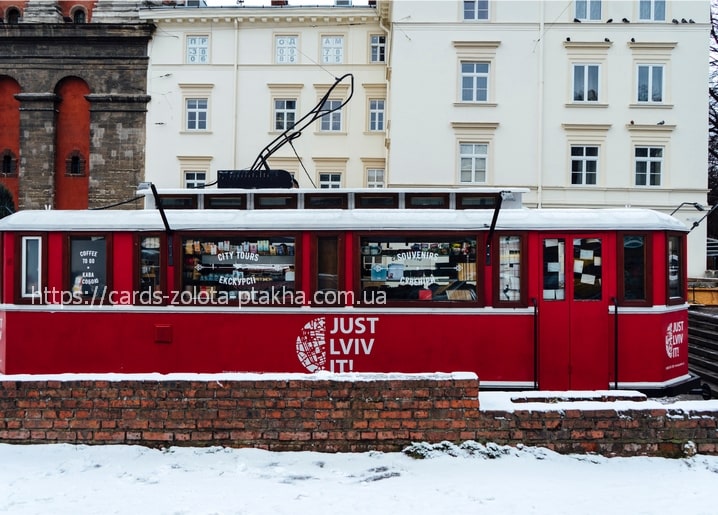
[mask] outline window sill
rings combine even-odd
[[[585,102],[581,103],[577,102],[574,102],[565,104],[565,107],[570,108],[607,108],[610,106],[606,103],[590,102]]]
[[[453,107],[497,107],[498,104],[494,102],[455,102]]]
[[[209,135],[213,134],[211,130],[183,130],[179,132],[181,133],[179,134],[190,135]]]
[[[345,136],[348,134],[344,131],[315,131],[314,134],[320,136]]]
[[[659,103],[653,103],[647,102],[645,103],[635,103],[629,104],[629,109],[673,109],[674,105],[673,104]]]

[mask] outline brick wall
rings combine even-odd
[[[8,375],[0,384],[0,443],[53,443],[120,444],[254,447],[275,450],[302,450],[355,452],[371,450],[396,451],[413,442],[473,441],[544,446],[560,452],[594,452],[607,455],[648,455],[677,456],[685,454],[687,442],[693,442],[698,453],[718,454],[718,409],[687,413],[672,409],[595,409],[487,411],[479,409],[478,380],[473,374],[436,374],[428,375],[369,375],[356,380],[300,375],[277,378],[257,376],[247,379],[215,377],[199,379],[177,380],[168,375],[161,379],[130,379],[10,380]]]

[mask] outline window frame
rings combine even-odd
[[[644,145],[634,145],[633,149],[634,161],[634,187],[647,188],[660,188],[663,184],[666,145],[656,145],[646,144]],[[639,174],[638,169],[639,163],[646,163],[645,179],[643,185],[638,182]],[[650,155],[652,150],[660,150],[661,152],[660,158],[652,158]],[[644,157],[635,155],[639,149],[646,149],[648,154]],[[657,175],[659,179],[658,184],[651,184],[651,177]],[[652,171],[653,166],[656,162],[659,166],[659,170],[657,174]]]
[[[366,182],[366,187],[368,188],[379,189],[386,188],[385,173],[385,168],[373,167],[367,167],[365,172]],[[377,181],[376,178],[372,178],[371,175],[377,175],[381,171],[381,182]]]
[[[572,91],[571,102],[578,104],[598,104],[601,100],[601,63],[581,62],[572,63]],[[591,79],[590,72],[592,68],[596,68],[596,98],[592,100],[588,98],[591,91],[590,86]],[[581,93],[583,99],[577,99],[577,68],[583,68],[582,78],[583,86]]]
[[[187,34],[185,37],[185,64],[192,65],[203,65],[210,64],[210,35],[205,33],[201,34]],[[192,56],[194,50],[198,61],[194,62],[193,63],[192,58]],[[201,40],[201,43],[192,44],[192,40]],[[202,54],[202,50],[206,50],[204,54]]]
[[[113,236],[111,232],[70,232],[65,235],[64,241],[65,247],[64,252],[63,281],[62,283],[64,291],[72,292],[74,302],[76,293],[83,304],[100,305],[109,305],[113,299],[111,294],[113,291],[113,254],[112,250]],[[105,244],[104,248],[105,256],[105,272],[104,270],[105,281],[102,289],[98,289],[99,285],[92,289],[92,294],[86,294],[82,292],[76,292],[74,288],[77,277],[72,278],[72,242],[76,239],[90,239],[95,237],[103,239]]]
[[[210,102],[208,96],[202,97],[193,95],[185,97],[185,131],[192,133],[202,133],[210,131]],[[190,102],[194,101],[199,102],[204,101],[206,107],[202,108],[198,104],[196,108],[190,107]],[[191,114],[195,114],[196,118],[194,121],[196,127],[190,127],[192,117]],[[204,112],[204,127],[198,127],[201,123],[201,116]]]
[[[230,251],[235,250],[239,243],[232,245],[231,241],[239,242],[243,240],[248,244],[247,254],[257,254],[257,259],[243,258],[228,258],[227,266],[234,265],[233,260],[249,264],[256,262],[261,265],[261,256],[272,258],[281,256],[294,258],[278,264],[274,258],[263,264],[272,265],[281,264],[286,265],[285,273],[293,268],[293,297],[287,302],[283,296],[280,303],[274,303],[274,298],[269,299],[270,303],[263,303],[261,299],[242,298],[242,305],[251,305],[272,308],[299,306],[296,302],[303,299],[302,276],[299,272],[302,268],[302,235],[296,231],[282,231],[270,230],[259,233],[252,231],[184,231],[177,233],[174,253],[180,257],[179,273],[174,274],[175,291],[180,292],[180,300],[179,305],[188,307],[205,306],[240,305],[239,293],[234,300],[228,294],[224,300],[217,298],[211,301],[212,295],[211,290],[200,290],[203,282],[208,286],[217,286],[217,292],[221,291],[219,285],[224,284],[228,289],[232,287],[232,283],[222,283],[219,275],[225,276],[230,274],[221,274],[213,267],[197,268],[197,264],[202,264],[202,256],[210,256],[209,262],[219,261],[218,255],[226,250],[220,250],[220,244],[230,243]],[[285,247],[292,247],[291,253],[283,254],[260,254],[259,241],[266,240],[270,249],[272,238],[291,240]],[[249,291],[265,291],[257,289],[256,284],[276,281],[259,281],[255,282],[245,281]],[[216,247],[216,253],[205,252],[206,245]],[[205,269],[210,280],[202,281],[202,276]],[[262,272],[258,271],[247,277],[255,277]],[[245,279],[243,274],[236,279]],[[233,266],[232,277],[235,277]],[[189,272],[192,277],[186,277]]]
[[[19,274],[16,275],[15,284],[15,303],[20,304],[45,304],[48,299],[42,293],[46,291],[47,285],[47,235],[43,233],[24,233],[16,235],[16,261],[19,265]],[[26,265],[27,250],[26,241],[38,241],[38,247],[37,283],[38,289],[37,294],[33,295],[27,293],[28,281],[28,271]]]
[[[320,37],[320,59],[321,64],[328,65],[344,64],[345,49],[346,39],[343,34],[322,34]]]
[[[617,302],[619,306],[632,306],[641,307],[653,305],[653,282],[650,277],[654,277],[652,254],[653,252],[653,233],[637,231],[619,231],[616,236],[617,246]],[[644,267],[643,280],[644,294],[644,299],[634,299],[626,297],[626,281],[627,267],[624,239],[633,237],[644,237],[644,243],[643,247]]]
[[[339,99],[333,99],[329,98],[321,106],[320,111],[328,111],[335,109],[334,111],[329,112],[321,117],[319,121],[319,133],[339,133],[343,132],[343,107],[338,107],[342,105],[343,100]],[[338,128],[333,128],[337,122],[338,124]],[[324,109],[328,102],[328,109]]]
[[[273,132],[283,132],[291,129],[296,125],[298,110],[298,98],[280,97],[275,97],[273,100]],[[293,102],[294,104],[293,108],[287,107],[287,103]],[[281,127],[278,122],[280,113],[282,116],[282,120]],[[279,107],[278,103],[283,103],[283,106]],[[291,116],[291,122],[289,119]]]
[[[575,18],[582,21],[601,21],[602,17],[602,4],[601,0],[575,0]],[[596,14],[593,8],[594,6],[598,6]],[[581,6],[583,6],[583,12],[581,12]]]
[[[490,145],[488,142],[468,141],[459,141],[459,160],[459,184],[488,184],[488,177],[490,153]],[[472,181],[464,181],[462,177],[464,172],[463,167],[463,163],[464,159],[471,159],[472,166],[470,172],[472,177]],[[486,148],[485,154],[476,153],[464,154],[462,151],[462,147],[469,145],[473,147],[482,146]],[[484,168],[483,172],[484,176],[484,181],[476,181],[476,174],[481,172],[477,170],[476,166],[477,159],[481,159],[482,157],[484,161]]]
[[[571,178],[570,182],[571,186],[594,186],[598,185],[598,172],[600,168],[600,157],[601,149],[599,145],[581,144],[570,144],[570,168]],[[574,182],[574,177],[577,172],[574,169],[574,163],[578,162],[582,163],[582,168],[580,172],[581,182]],[[590,162],[594,163],[594,171],[592,171],[594,182],[590,183],[586,180],[589,174],[587,167]],[[586,151],[589,149],[596,149],[596,156],[590,156],[586,155]],[[583,154],[579,156],[573,154],[573,150],[578,148],[583,149]]]
[[[318,182],[317,182],[319,189],[337,189],[342,187],[343,177],[343,173],[336,171],[321,171],[317,173],[318,177]],[[338,182],[336,181],[334,176],[338,176]],[[322,176],[330,176],[323,179],[322,180]]]
[[[666,0],[639,0],[638,5],[638,19],[643,22],[647,22],[651,21],[656,22],[666,22]],[[657,9],[657,5],[662,5],[662,18],[657,18],[656,15]],[[649,13],[647,17],[643,17],[643,6],[648,6]]]
[[[671,231],[666,231],[665,255],[666,262],[665,284],[666,290],[666,305],[676,305],[685,303],[687,300],[687,282],[686,278],[687,256],[687,240],[686,233]],[[675,238],[678,243],[677,256],[679,260],[677,273],[678,285],[680,292],[680,296],[671,296],[670,276],[671,270],[671,256],[673,256],[671,246],[671,240]]]
[[[663,104],[665,101],[665,86],[666,82],[665,78],[666,70],[666,66],[662,63],[638,63],[636,66],[636,103],[640,105],[657,104]],[[653,90],[655,86],[654,74],[657,69],[661,69],[660,84],[660,100],[653,100]],[[642,84],[641,77],[641,68],[647,68],[646,99],[641,101],[641,88]]]
[[[492,305],[495,307],[528,307],[528,233],[525,231],[512,231],[510,232],[499,232],[493,236],[491,252],[492,266],[492,280],[493,284],[492,293]],[[501,295],[502,285],[501,279],[502,273],[502,257],[501,238],[516,237],[521,238],[518,246],[519,256],[519,275],[518,279],[519,297],[517,300],[504,299]],[[509,265],[513,264],[509,261]]]
[[[369,62],[372,63],[386,63],[386,34],[369,34],[369,48],[370,46],[369,57],[370,55]],[[377,38],[376,42],[373,38]]]
[[[386,98],[368,98],[369,106],[369,115],[368,126],[369,132],[385,132],[386,128]],[[379,107],[379,102],[382,105]]]
[[[455,308],[478,307],[483,306],[483,279],[484,272],[482,262],[479,258],[485,238],[484,234],[471,232],[411,231],[400,235],[383,231],[379,232],[357,231],[354,237],[355,266],[354,279],[356,285],[355,298],[364,301],[371,296],[366,294],[367,288],[378,288],[372,292],[388,291],[382,289],[380,284],[370,284],[365,287],[364,283],[383,283],[387,289],[389,262],[386,267],[380,266],[382,272],[387,269],[387,278],[374,280],[371,275],[367,278],[367,272],[377,265],[376,258],[383,254],[382,245],[386,243],[403,242],[407,245],[410,240],[415,244],[434,243],[441,245],[449,244],[446,264],[450,264],[453,256],[460,260],[463,249],[459,248],[459,254],[454,253],[453,242],[474,241],[474,257],[472,262],[468,253],[466,261],[475,265],[462,271],[451,267],[444,267],[446,271],[456,270],[456,279],[441,286],[450,286],[457,283],[474,282],[472,299],[459,298],[453,299],[444,299],[422,298],[419,292],[428,288],[417,288],[421,284],[407,283],[406,285],[416,290],[417,298],[390,299],[386,293],[385,303],[375,304],[361,304],[366,307],[438,306]],[[371,249],[371,242],[378,242],[379,254],[374,254]],[[395,250],[402,251],[409,252],[408,248]],[[466,274],[464,279],[459,278],[461,273]],[[444,288],[444,293],[452,288]],[[402,283],[400,278],[397,287]],[[425,276],[421,276],[422,283]]]
[[[475,21],[479,22],[488,21],[490,16],[490,0],[464,0],[462,4],[462,21]],[[485,12],[485,17],[480,15]],[[485,5],[485,7],[481,6]]]
[[[207,175],[208,175],[206,170],[183,170],[183,180],[184,188],[189,189],[203,189],[207,183]],[[194,174],[195,176],[199,174],[205,175],[201,181],[196,177],[193,179],[189,179],[188,176],[190,174]]]
[[[467,104],[485,104],[489,102],[491,91],[491,72],[492,64],[490,61],[476,60],[460,60],[459,76],[460,92],[459,98],[461,102]],[[486,66],[486,71],[477,71],[477,66]],[[467,80],[471,82],[471,88],[464,87]],[[464,66],[473,66],[473,70],[464,70]],[[471,92],[470,99],[465,98],[465,92]],[[484,98],[480,98],[482,90],[484,93]],[[481,81],[485,81],[484,87],[481,86]]]
[[[300,60],[299,48],[300,42],[300,36],[297,34],[275,34],[274,39],[274,64],[288,65],[299,64]],[[287,39],[287,44],[282,43],[283,39]],[[286,57],[284,54],[285,50],[287,52]]]

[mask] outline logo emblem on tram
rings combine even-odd
[[[677,321],[668,323],[665,338],[665,347],[668,358],[674,359],[679,357],[679,347],[683,342],[685,338],[685,325],[683,321]]]
[[[296,340],[296,351],[299,361],[306,370],[313,373],[324,370],[338,373],[355,371],[355,359],[359,357],[370,356],[374,348],[378,317],[355,317],[338,316],[334,317],[321,317],[313,319],[305,324]]]

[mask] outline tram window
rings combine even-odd
[[[140,292],[147,292],[152,293],[157,291],[161,291],[161,279],[160,252],[160,236],[143,236],[140,241],[139,249],[140,255],[139,280]]]
[[[234,235],[230,237],[190,235],[182,238],[182,304],[219,305],[236,303],[270,305],[282,305],[303,303],[295,291],[295,238],[283,236]]]
[[[72,292],[73,296],[90,297],[99,299],[108,294],[107,269],[107,242],[105,236],[72,236],[69,240],[69,248],[70,256],[69,260],[70,268],[68,278],[68,291]]]
[[[41,258],[42,246],[42,241],[41,237],[31,236],[22,237],[21,253],[22,251],[21,261],[22,265],[21,280],[21,298],[35,298],[41,296],[42,278]]]
[[[413,301],[477,302],[478,298],[477,290],[476,243],[475,237],[468,237],[442,235],[437,237],[417,236],[390,236],[382,237],[372,236],[360,237],[360,250],[362,301],[371,304],[381,299],[390,302]]]
[[[205,196],[204,203],[205,209],[245,209],[246,203],[246,199],[244,195],[219,195],[215,196]]]
[[[522,260],[523,240],[521,236],[517,235],[503,235],[499,237],[499,262],[497,270],[498,274],[498,280],[495,280],[495,286],[498,290],[494,297],[498,303],[518,303],[522,301]]]
[[[648,300],[647,293],[647,239],[645,235],[640,235],[632,234],[623,236],[622,254],[623,272],[622,295],[622,301],[629,302],[644,302]]]
[[[160,198],[162,205],[163,209],[197,209],[196,197],[192,196],[191,197],[185,196],[179,196],[161,195]]]
[[[420,208],[425,209],[429,208],[438,209],[436,208],[447,209],[449,206],[449,194],[423,194],[407,193],[405,197],[406,208]]]
[[[565,300],[565,240],[562,238],[548,238],[543,241],[543,300]]]
[[[573,266],[574,300],[600,300],[602,295],[602,271],[601,240],[597,238],[577,238],[573,240]]]
[[[457,193],[456,197],[457,209],[495,209],[497,197],[495,194],[479,194]]]
[[[385,208],[389,209],[398,207],[398,194],[388,193],[383,194],[379,193],[355,193],[355,207],[365,209]]]
[[[348,300],[340,293],[339,274],[339,240],[337,236],[317,237],[317,248],[316,257],[317,271],[315,287],[315,291],[320,293],[314,296],[315,301],[324,305],[340,304],[345,304]]]
[[[684,272],[682,241],[681,237],[676,235],[670,235],[668,239],[667,266],[668,278],[668,303],[679,303],[684,301],[684,279],[683,281]]]

